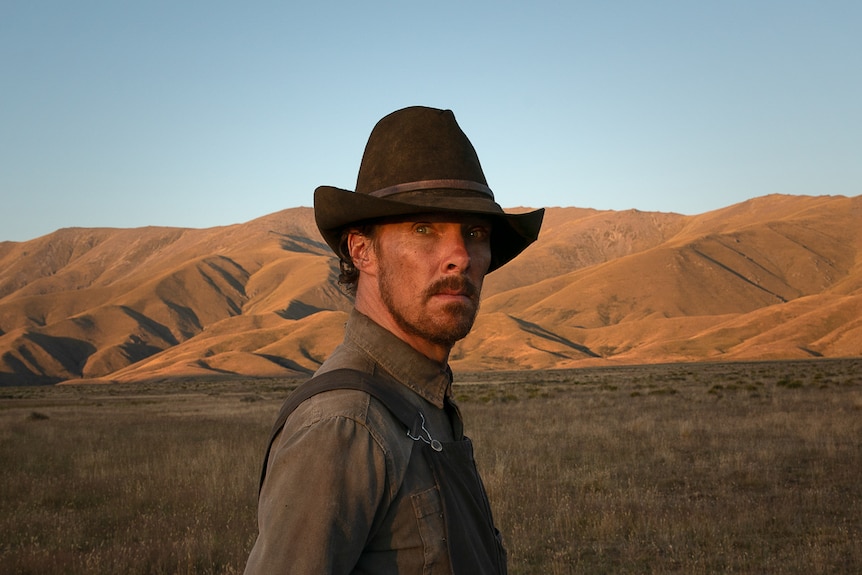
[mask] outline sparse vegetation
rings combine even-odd
[[[460,375],[458,393],[499,525],[507,539],[511,574],[628,573],[767,573],[776,574],[859,573],[862,569],[862,359],[652,366]],[[213,383],[183,382],[146,386],[69,386],[46,388],[3,388],[0,404],[0,572],[22,574],[99,573],[240,573],[256,533],[255,510],[259,459],[272,420],[284,396],[296,382],[246,381]]]

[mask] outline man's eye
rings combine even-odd
[[[421,224],[419,224],[414,227],[414,231],[419,234],[426,234],[430,233],[430,227],[427,225]]]
[[[489,238],[489,232],[486,228],[480,227],[470,229],[468,234],[470,238],[477,240],[483,240]]]

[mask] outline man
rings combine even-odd
[[[341,260],[341,281],[355,297],[355,308],[347,322],[344,340],[312,378],[288,397],[273,432],[262,475],[258,514],[259,534],[246,568],[246,574],[412,573],[506,573],[505,555],[452,394],[452,375],[446,363],[452,346],[469,333],[477,312],[484,276],[511,260],[537,238],[544,211],[507,215],[494,200],[473,147],[449,111],[413,106],[384,117],[371,132],[361,164],[355,192],[324,186],[315,190],[315,218],[321,234]]]

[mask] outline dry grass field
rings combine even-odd
[[[668,365],[460,375],[458,393],[500,527],[506,536],[512,574],[625,573],[752,573],[797,574],[862,573],[862,359],[819,361]],[[264,441],[281,400],[296,382],[259,380],[238,382],[175,382],[171,384],[0,388],[0,574],[239,573],[255,536],[256,480]]]

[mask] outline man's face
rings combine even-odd
[[[407,334],[437,346],[449,348],[469,333],[477,314],[482,283],[491,261],[491,220],[477,216],[436,214],[432,215],[413,216],[408,219],[379,225],[375,232],[374,243],[378,266],[378,283],[382,300],[397,325]]]

